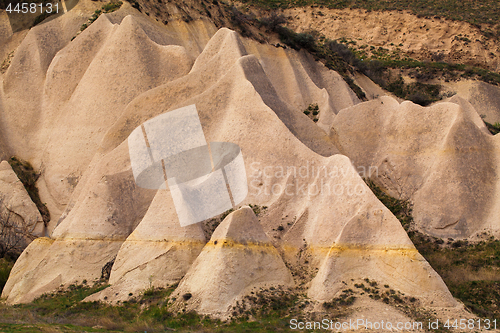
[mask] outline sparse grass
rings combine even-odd
[[[202,222],[202,228],[204,232],[206,239],[210,239],[210,238],[215,230],[219,225],[230,213],[234,211],[234,209],[232,208],[219,215],[209,219]]]
[[[500,85],[500,74],[484,69],[468,65],[447,63],[441,62],[443,54],[433,54],[430,61],[423,62],[402,56],[399,47],[391,51],[382,47],[376,48],[372,46],[363,45],[356,47],[357,41],[342,38],[338,41],[330,40],[316,31],[308,31],[297,33],[284,26],[288,18],[273,11],[267,16],[259,18],[242,12],[234,6],[226,6],[235,29],[246,36],[260,40],[251,33],[251,26],[264,29],[269,33],[276,33],[286,46],[278,45],[284,47],[288,46],[296,50],[304,49],[313,55],[315,59],[323,62],[327,68],[337,71],[361,101],[366,99],[365,92],[356,84],[350,76],[356,72],[362,73],[384,89],[393,93],[398,97],[408,100],[420,105],[425,106],[449,96],[441,93],[441,85],[427,83],[431,79],[442,78],[446,81],[463,78],[470,79],[477,79],[491,84]],[[290,7],[308,5],[312,2],[305,1],[281,1],[279,6]],[[325,1],[324,5],[336,7],[335,3],[343,8],[350,6],[358,1]],[[248,0],[247,3],[255,4],[269,8],[274,8],[275,2],[271,1]],[[401,74],[396,73],[406,71],[416,82],[406,83]],[[321,5],[321,1],[315,1],[315,6]],[[467,37],[457,37],[463,40]]]
[[[103,332],[117,332],[99,328],[94,328],[82,326],[69,325],[53,324],[18,324],[0,323],[0,331],[3,333],[38,333],[36,332],[45,333],[55,333],[57,332],[72,333]]]
[[[498,85],[500,84],[500,74],[484,69],[472,66],[461,64],[456,64],[440,62],[424,62],[406,58],[407,59],[396,59],[388,58],[386,59],[378,59],[384,68],[411,69],[415,69],[414,75],[418,79],[426,80],[435,77],[444,77],[445,79],[454,80],[461,78],[477,79],[491,84]]]
[[[402,293],[393,289],[387,284],[381,286],[376,281],[366,278],[360,281],[351,280],[353,284],[353,288],[349,288],[345,282],[346,287],[338,297],[329,302],[323,303],[323,308],[328,311],[329,316],[337,318],[345,316],[349,311],[348,306],[353,305],[356,307],[355,300],[365,295],[374,300],[390,305],[395,308],[404,313],[410,318],[416,322],[426,323],[435,319],[434,314],[422,307],[422,305],[419,299]],[[444,332],[444,329],[439,329],[432,332]]]
[[[265,26],[268,31],[277,33],[283,43],[296,50],[305,49],[318,59],[323,61],[328,68],[337,71],[360,99],[365,100],[365,95],[361,88],[354,83],[350,75],[356,71],[364,74],[384,89],[393,93],[398,97],[411,101],[422,106],[426,106],[447,96],[441,95],[441,86],[426,82],[437,77],[447,80],[457,80],[461,78],[476,79],[495,85],[500,85],[500,74],[481,68],[468,65],[447,63],[441,62],[442,54],[434,54],[431,61],[419,61],[406,57],[402,57],[399,49],[391,51],[387,49],[371,47],[368,51],[367,44],[356,47],[357,41],[342,38],[338,41],[330,40],[314,31],[297,33],[282,25],[287,22],[285,17],[272,12],[269,16],[257,20],[260,27]],[[406,83],[401,76],[390,69],[408,72],[418,82]]]
[[[233,321],[224,322],[199,315],[193,312],[175,313],[170,310],[168,303],[168,298],[176,286],[163,289],[159,288],[149,290],[142,296],[122,303],[118,306],[110,306],[99,302],[83,303],[79,302],[85,297],[106,287],[106,285],[98,284],[92,287],[82,286],[72,286],[67,290],[44,296],[28,304],[10,306],[0,303],[0,330],[7,332],[129,332],[163,332],[167,331],[188,332],[216,332],[224,333],[257,331],[262,332],[286,332],[292,315],[296,318],[299,313],[296,306],[297,296],[287,290],[279,288],[271,288],[264,290],[257,290],[242,302],[238,303],[234,310],[237,316]],[[246,309],[245,304],[253,305],[252,309]],[[249,321],[249,316],[253,316],[253,321]]]
[[[255,5],[265,9],[290,8],[312,5],[321,9],[321,7],[340,9],[346,8],[363,9],[370,11],[407,10],[420,17],[436,18],[437,16],[452,20],[466,21],[472,24],[495,24],[500,21],[500,3],[496,0],[468,1],[444,0],[388,0],[384,1],[374,0],[242,0],[243,3]]]
[[[232,309],[232,315],[241,321],[247,319],[251,315],[256,318],[260,317],[275,316],[280,317],[288,315],[298,302],[298,295],[289,289],[280,286],[278,287],[271,287],[267,289],[262,289],[251,292],[251,294],[244,297],[242,301],[237,303]]]
[[[80,303],[81,300],[90,295],[104,289],[109,285],[101,284],[95,284],[94,286],[90,287],[83,285],[71,285],[65,290],[62,289],[50,294],[45,294],[30,304],[23,305],[42,316],[49,316],[53,318],[65,318],[77,315],[83,311],[87,313],[100,308],[100,304],[96,302]]]
[[[469,244],[465,241],[455,240],[450,239],[445,242],[416,232],[409,232],[410,237],[419,251],[443,279],[452,294],[463,302],[474,313],[485,318],[500,318],[500,312],[500,280],[499,276],[500,266],[500,241],[491,239],[474,244]]]
[[[393,93],[398,97],[408,100],[420,105],[425,106],[433,102],[440,100],[445,96],[441,95],[441,85],[425,83],[429,80],[438,77],[443,77],[448,80],[451,79],[457,79],[462,76],[470,78],[477,78],[487,82],[495,84],[496,73],[478,69],[470,66],[431,62],[421,62],[410,59],[400,59],[399,54],[388,54],[386,49],[381,48],[372,50],[372,55],[369,59],[366,54],[349,47],[351,41],[341,39],[339,44],[335,41],[328,41],[328,48],[339,55],[343,60],[352,66],[354,70],[364,74],[384,89]],[[415,78],[417,82],[406,84],[401,75],[393,74],[389,69],[404,70],[409,72],[410,76]],[[498,75],[498,82],[500,82],[500,75]],[[464,75],[469,71],[470,75]]]
[[[464,304],[475,313],[480,316],[486,318],[500,318],[500,311],[498,308],[498,304],[500,304],[500,281],[466,281],[461,283],[448,283],[448,286],[453,295],[463,301]]]
[[[122,6],[123,2],[121,1],[112,1],[102,6],[102,11],[105,13],[109,13],[113,12],[117,10]]]
[[[443,279],[453,296],[461,300],[474,313],[485,318],[500,318],[500,280],[499,276],[500,268],[500,241],[491,237],[487,240],[474,244],[470,244],[465,240],[456,240],[452,239],[444,240],[422,234],[414,228],[411,212],[411,206],[408,201],[400,200],[391,197],[386,194],[370,180],[366,180],[368,185],[377,197],[399,220],[417,249]]]

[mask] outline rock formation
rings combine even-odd
[[[332,129],[332,135],[342,153],[350,157],[356,165],[367,169],[373,167],[376,172],[370,176],[385,188],[390,190],[394,197],[411,200],[414,204],[413,215],[419,229],[434,236],[445,238],[463,238],[485,232],[498,233],[498,224],[492,216],[494,205],[497,201],[496,191],[498,170],[496,160],[498,138],[491,135],[477,113],[471,105],[459,97],[453,97],[450,103],[440,103],[424,108],[409,102],[399,103],[391,97],[382,97],[378,99],[342,110],[335,119]]]
[[[178,286],[173,295],[177,300],[189,310],[195,310],[199,313],[213,315],[218,317],[227,318],[230,314],[231,308],[238,300],[242,301],[243,296],[249,295],[251,290],[282,286],[293,287],[293,278],[278,253],[265,233],[251,208],[247,206],[232,213],[219,225],[206,245]]]
[[[10,35],[0,24],[0,42],[16,51],[7,70],[0,77],[0,124],[5,148],[0,148],[29,161],[42,171],[39,181],[40,195],[51,211],[48,237],[34,240],[17,261],[2,294],[10,304],[28,302],[56,288],[101,278],[103,267],[111,267],[108,288],[85,299],[114,302],[126,300],[151,287],[163,287],[180,282],[175,295],[187,295],[186,308],[225,318],[231,306],[252,289],[264,286],[303,286],[311,299],[319,303],[331,300],[341,291],[342,280],[369,278],[421,299],[426,306],[457,307],[442,280],[416,250],[396,217],[372,194],[362,178],[370,178],[397,197],[413,201],[415,221],[420,230],[439,237],[468,237],[485,231],[498,232],[500,224],[494,213],[498,205],[498,138],[487,133],[473,102],[457,98],[425,108],[387,96],[361,103],[339,74],[330,70],[307,53],[255,42],[227,28],[217,29],[209,20],[175,21],[165,26],[143,15],[126,3],[116,12],[102,15],[72,41],[83,22],[81,13],[87,13],[91,2],[82,0],[72,11],[21,34]],[[180,227],[169,191],[142,189],[135,184],[129,157],[127,138],[134,129],[155,116],[195,103],[207,142],[232,142],[240,147],[245,163],[249,194],[242,204],[268,207],[258,221],[250,208],[244,207],[228,216],[218,227],[207,244],[200,225]],[[320,111],[317,124],[302,112],[312,103],[317,103]],[[300,277],[290,275],[301,271],[308,273]]]

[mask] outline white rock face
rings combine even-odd
[[[166,287],[176,283],[183,277],[206,243],[206,239],[200,224],[191,225],[183,228],[175,218],[175,211],[171,196],[165,191],[158,191],[141,223],[127,239],[120,248],[112,268],[109,282],[112,286],[88,297],[83,301],[93,301],[97,300],[112,303],[119,301],[124,301],[139,294],[149,287]]]
[[[281,258],[278,252],[262,229],[258,220],[250,207],[245,206],[230,214],[217,228],[209,241],[191,267],[174,292],[172,297],[176,297],[180,304],[187,301],[186,308],[195,310],[199,313],[218,317],[227,318],[233,305],[244,296],[257,288],[284,286],[288,287],[293,286],[293,279]],[[185,301],[183,295],[191,295],[189,299]]]
[[[440,307],[454,307],[458,305],[439,276],[418,252],[415,248],[408,248],[390,249],[375,246],[357,247],[350,245],[335,244],[330,250],[324,260],[308,291],[308,296],[312,299],[322,302],[328,302],[340,295],[345,286],[345,281],[352,279],[358,279],[362,276],[378,283],[382,281],[386,284],[407,295],[412,295],[419,298],[425,306]]]
[[[496,161],[498,153],[498,138],[491,135],[485,128],[484,124],[470,103],[458,97],[451,98],[450,103],[440,103],[424,108],[407,101],[400,104],[390,96],[381,98],[342,110],[335,119],[332,129],[332,136],[340,150],[353,160],[354,164],[368,170],[372,167],[374,171],[370,176],[380,185],[389,190],[393,197],[410,200],[414,203],[413,214],[417,227],[422,231],[437,237],[465,238],[487,231],[495,234],[499,232],[500,223],[497,217],[492,217],[493,204],[498,202],[497,187],[499,170]]]

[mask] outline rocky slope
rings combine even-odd
[[[388,54],[395,52],[403,58],[408,57],[424,61],[433,60],[474,65],[490,69],[498,72],[500,69],[498,44],[496,39],[487,37],[481,31],[490,27],[474,26],[466,22],[447,20],[441,17],[419,17],[408,12],[398,11],[369,11],[362,9],[335,9],[306,7],[283,10],[284,15],[291,18],[289,25],[293,30],[304,31],[316,30],[331,39],[338,39],[345,38],[354,43],[354,47],[360,51],[371,52],[370,47],[377,49],[382,48],[386,49]]]

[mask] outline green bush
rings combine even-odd
[[[269,16],[262,18],[259,20],[260,26],[266,26],[268,30],[272,31],[276,31],[277,27],[287,22],[287,20],[284,15],[280,14],[277,14],[274,10]]]
[[[277,32],[282,42],[296,50],[304,49],[312,53],[317,52],[317,44],[316,37],[311,33],[303,32],[305,33],[297,33],[290,29],[286,27],[279,25],[273,25],[275,33]]]
[[[495,135],[499,133],[500,133],[500,123],[490,124],[492,123],[485,122],[485,124],[487,128],[490,132],[491,134]]]
[[[191,311],[180,311],[171,307],[170,296],[177,286],[174,285],[164,289],[156,288],[147,291],[147,296],[138,295],[114,306],[99,302],[81,302],[85,297],[101,290],[108,285],[97,284],[92,287],[73,285],[65,290],[59,290],[51,294],[44,295],[31,303],[12,306],[0,303],[0,330],[18,329],[28,321],[29,325],[23,332],[32,332],[42,325],[65,325],[63,330],[55,329],[49,330],[69,332],[96,331],[96,328],[84,329],[72,325],[102,326],[106,331],[151,332],[177,331],[182,332],[219,332],[224,333],[247,332],[276,332],[281,330],[291,318],[295,318],[301,313],[297,305],[298,295],[292,290],[272,286],[268,289],[257,289],[240,300],[233,309],[234,320],[223,322],[199,315]],[[18,322],[11,326],[1,322]],[[252,322],[248,320],[250,315],[257,319]],[[17,318],[12,321],[12,314]]]
[[[0,294],[1,294],[5,285],[7,281],[11,270],[14,264],[14,262],[6,259],[7,258],[0,258]]]
[[[319,121],[318,120],[317,115],[318,115],[320,111],[319,110],[318,104],[314,103],[312,104],[310,104],[307,109],[306,109],[302,112],[315,122]]]
[[[122,1],[114,2],[116,1],[112,1],[102,6],[102,10],[106,13],[110,13],[115,11],[119,9],[122,5],[123,3]]]
[[[296,33],[294,37],[294,42],[298,49],[302,48],[314,52],[316,49],[316,42],[315,38],[312,34],[308,33]]]

